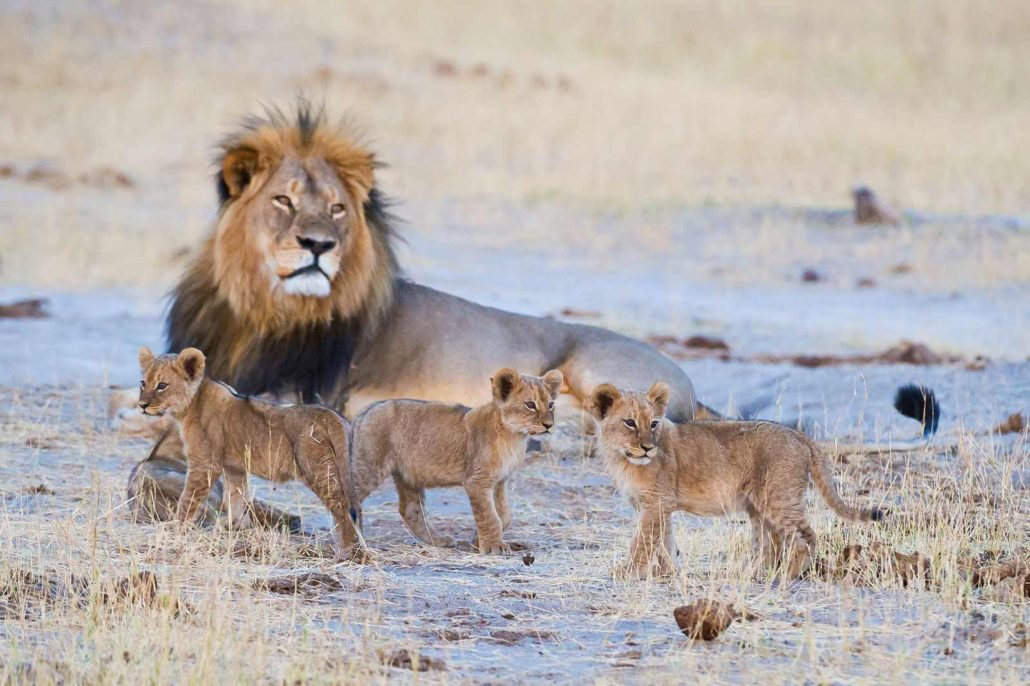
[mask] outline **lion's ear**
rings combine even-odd
[[[153,361],[155,356],[147,346],[141,346],[138,351],[138,359],[141,370],[145,371]]]
[[[603,420],[611,409],[614,404],[621,396],[620,391],[610,384],[602,384],[595,388],[591,393],[588,399],[587,408],[591,415],[598,420]]]
[[[509,368],[504,368],[495,373],[491,380],[494,398],[502,403],[507,400],[513,390],[518,386],[521,381],[521,377],[516,370]]]
[[[668,406],[670,395],[670,388],[665,382],[657,381],[651,387],[648,391],[647,396],[654,407],[657,414],[663,416]]]
[[[182,368],[184,373],[189,381],[195,381],[202,377],[205,371],[206,361],[204,354],[199,350],[195,348],[186,348],[179,353],[177,360]]]
[[[542,379],[549,393],[552,398],[557,398],[561,390],[564,380],[563,373],[559,370],[550,370],[543,375]]]
[[[226,152],[222,159],[221,170],[218,181],[219,198],[223,202],[239,197],[249,184],[258,169],[259,155],[257,151],[248,147],[239,147]]]

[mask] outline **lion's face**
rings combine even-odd
[[[555,370],[548,371],[541,377],[519,374],[515,370],[506,368],[495,373],[491,380],[494,400],[500,410],[502,423],[511,430],[520,433],[535,435],[551,433],[555,422],[554,406],[564,380],[562,372]]]
[[[339,272],[350,234],[350,219],[356,211],[336,172],[324,159],[317,157],[302,159],[287,157],[269,177],[267,181],[249,202],[250,220],[247,224],[257,235],[251,237],[266,252],[270,286],[292,296],[312,296],[322,298],[329,296],[333,281]]]
[[[195,348],[188,348],[179,353],[156,356],[146,346],[139,349],[139,360],[142,376],[138,406],[145,415],[162,416],[169,413],[173,416],[178,417],[185,413],[197,391],[204,376],[205,360],[203,353]]]
[[[664,382],[656,382],[646,393],[635,391],[622,391],[609,384],[603,384],[594,389],[587,402],[587,408],[599,425],[601,442],[606,450],[622,456],[631,464],[641,466],[649,464],[658,452],[657,444],[669,398],[669,388]]]

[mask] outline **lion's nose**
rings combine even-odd
[[[641,444],[641,448],[644,452],[646,454],[650,454],[655,448],[656,447],[652,444]]]
[[[331,239],[321,239],[304,236],[298,236],[297,240],[300,246],[312,252],[316,257],[333,249],[336,245],[336,241]]]

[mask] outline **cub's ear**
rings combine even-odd
[[[588,411],[592,416],[598,420],[603,420],[606,416],[614,404],[621,396],[620,391],[610,384],[602,384],[597,387],[591,392],[586,405]]]
[[[186,348],[179,353],[177,360],[186,376],[188,380],[195,381],[202,377],[204,373],[206,364],[206,359],[203,352],[195,348]]]
[[[138,359],[141,370],[145,371],[153,361],[155,356],[147,346],[141,346],[138,351]]]
[[[647,396],[654,407],[657,414],[664,416],[667,408],[670,396],[670,388],[665,382],[656,381],[647,392]]]
[[[516,370],[509,368],[504,368],[495,373],[491,380],[493,391],[493,395],[495,399],[502,402],[507,400],[511,393],[521,382],[521,378],[519,374]]]
[[[550,370],[544,374],[542,378],[547,389],[552,399],[557,398],[561,390],[564,380],[563,373],[559,370]]]
[[[239,147],[227,150],[221,161],[221,170],[218,180],[219,201],[224,202],[239,197],[249,184],[258,169],[259,155],[255,149],[248,147]]]

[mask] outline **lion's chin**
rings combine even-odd
[[[328,297],[331,291],[331,285],[329,280],[322,272],[306,272],[289,278],[283,279],[282,282],[284,292],[289,295],[319,297]]]
[[[639,466],[645,466],[651,463],[651,457],[634,457],[627,454],[626,458],[630,463]]]

